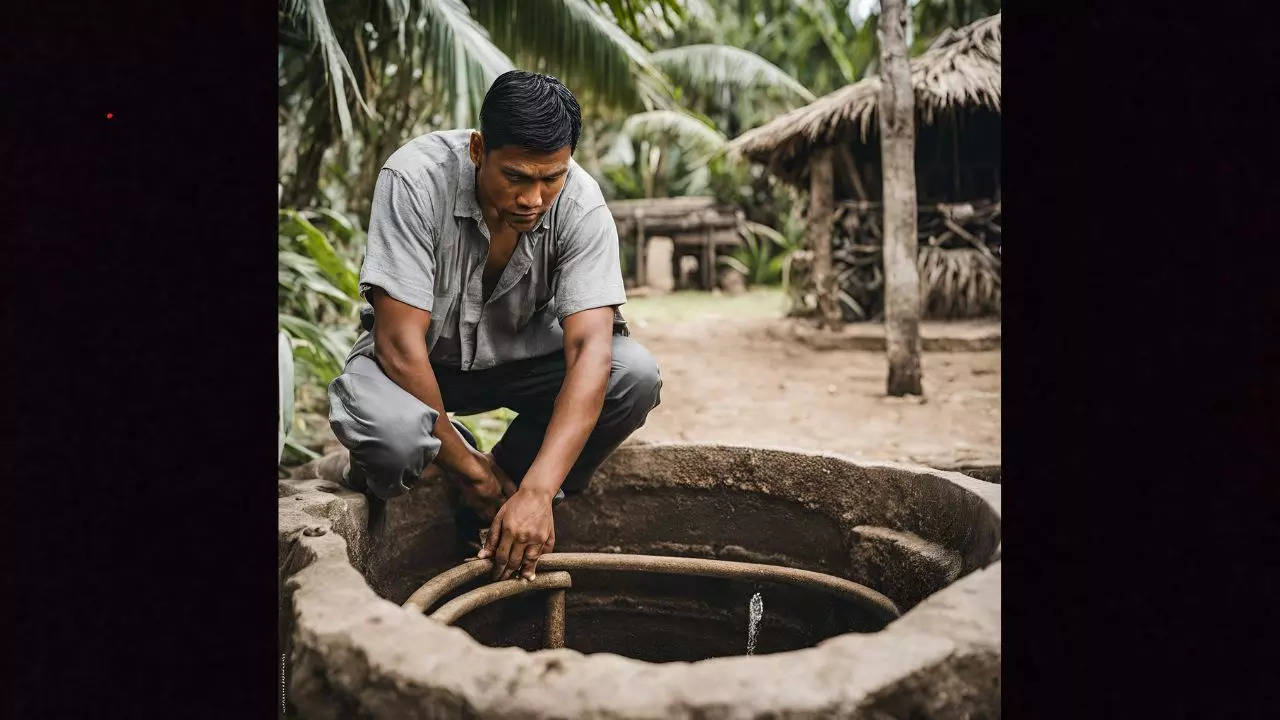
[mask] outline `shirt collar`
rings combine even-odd
[[[458,153],[458,175],[454,203],[454,215],[458,217],[468,217],[474,219],[478,223],[483,221],[483,217],[476,199],[475,166],[470,157],[465,144]]]

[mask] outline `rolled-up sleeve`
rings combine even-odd
[[[584,214],[581,219],[565,230],[559,239],[560,251],[553,277],[557,313],[561,322],[569,315],[589,309],[624,304],[626,300],[619,258],[619,242],[615,223],[607,205],[601,205]]]
[[[432,310],[434,295],[435,263],[435,231],[430,222],[432,215],[424,194],[414,193],[406,180],[394,170],[384,168],[379,174],[373,195],[365,255],[360,274],[360,291],[365,296],[370,287],[380,287],[392,298],[428,312]]]

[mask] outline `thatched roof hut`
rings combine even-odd
[[[919,56],[911,60],[917,119],[917,180],[921,202],[998,196],[1001,75],[1001,15],[997,14],[959,29],[945,31]],[[770,167],[775,174],[800,187],[808,186],[810,156],[825,146],[836,148],[836,196],[869,201],[879,195],[879,152],[876,110],[881,85],[879,76],[871,76],[831,93],[740,136],[731,142],[731,150]]]
[[[997,14],[939,35],[925,52],[910,61],[916,119],[915,133],[917,224],[922,305],[926,317],[971,317],[1000,312],[1000,179],[1001,15]],[[880,147],[877,108],[882,82],[874,75],[840,89],[736,138],[730,145],[731,151],[768,166],[776,176],[808,190],[807,253],[793,257],[792,270],[803,267],[793,287],[814,288],[817,277],[835,275],[845,321],[880,317],[885,288],[882,267]]]

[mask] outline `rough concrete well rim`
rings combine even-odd
[[[884,468],[937,476],[948,480],[982,499],[994,513],[997,520],[1001,519],[1001,485],[985,481],[954,470],[944,470],[918,463],[876,459],[861,458],[832,451],[820,451],[792,446],[763,444],[747,445],[735,443],[719,443],[659,441],[623,444],[618,450],[652,449],[656,450],[671,449],[681,450],[698,448],[777,452],[803,456],[815,459],[832,459],[863,468]]]
[[[837,635],[809,648],[768,655],[721,657],[692,662],[650,663],[609,653],[586,655],[570,649],[526,651],[515,648],[489,648],[458,628],[446,627],[378,596],[347,559],[345,538],[333,532],[311,537],[300,533],[305,526],[332,528],[332,522],[284,504],[282,497],[279,532],[283,543],[296,543],[310,559],[287,580],[297,636],[336,638],[364,657],[367,683],[427,693],[447,692],[480,712],[509,715],[613,713],[624,717],[661,717],[668,706],[653,706],[658,697],[682,707],[715,708],[768,705],[787,686],[790,709],[800,697],[816,712],[835,707],[851,707],[879,688],[968,649],[998,656],[1000,563],[996,560],[948,585],[878,632]],[[841,455],[792,448],[691,443],[663,443],[633,446],[634,451],[691,450],[771,450],[842,463],[857,468],[887,467],[942,478],[981,498],[999,520],[1000,486],[956,473],[897,463],[874,463]],[[602,684],[619,692],[599,693]],[[322,570],[329,572],[323,583],[316,578]],[[493,687],[505,687],[506,693],[492,693]],[[419,654],[406,648],[425,648]]]

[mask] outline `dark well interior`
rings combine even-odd
[[[822,503],[802,492],[766,494],[739,483],[683,482],[678,472],[654,481],[597,476],[592,489],[556,507],[557,551],[614,552],[717,558],[797,567],[844,577],[867,585],[889,596],[904,611],[986,561],[998,543],[998,517],[976,496],[936,477],[886,469],[882,478],[851,474],[840,502]],[[878,631],[884,624],[852,602],[816,591],[781,584],[617,571],[572,571],[574,586],[566,592],[566,646],[585,653],[610,652],[656,663],[746,654],[749,598],[760,591],[764,608],[756,654],[801,649],[841,633]],[[419,487],[409,495],[369,506],[368,534],[352,550],[352,559],[379,595],[399,605],[425,581],[474,554],[475,525],[456,522],[449,495],[441,486]],[[532,593],[478,609],[456,623],[484,645],[542,649],[546,594]],[[823,472],[824,492],[841,492],[842,478]],[[427,611],[476,586],[478,582],[463,587]],[[893,534],[904,529],[909,533],[903,542]]]

